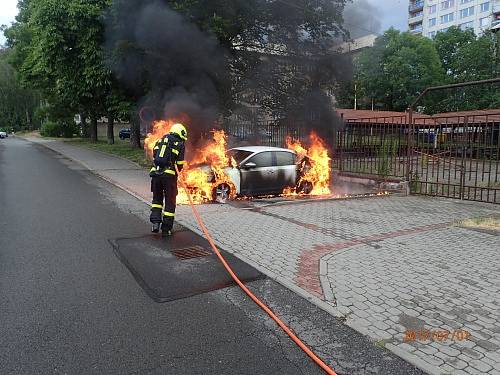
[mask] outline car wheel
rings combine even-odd
[[[231,196],[231,189],[230,185],[226,183],[222,183],[217,186],[213,189],[213,202],[218,203],[226,203],[227,201]]]
[[[309,181],[303,181],[298,185],[297,190],[299,193],[308,194],[309,194],[312,192],[313,188],[313,184]]]

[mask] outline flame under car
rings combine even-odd
[[[305,194],[309,194],[313,188],[312,184],[305,181],[299,182],[304,170],[303,161],[297,163],[297,154],[292,150],[274,147],[254,146],[232,148],[227,151],[228,155],[234,162],[235,167],[227,167],[223,170],[233,183],[215,183],[215,177],[208,166],[200,167],[207,172],[209,181],[213,183],[212,201],[224,203],[229,199],[239,196],[281,195],[286,188]]]

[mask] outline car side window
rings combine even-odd
[[[276,160],[277,166],[284,166],[295,165],[296,163],[295,154],[291,153],[292,152],[278,151],[280,152],[276,152]]]
[[[272,162],[272,153],[270,152],[262,152],[258,154],[257,154],[248,160],[248,162],[250,162],[255,163],[257,167],[269,167],[273,165]]]

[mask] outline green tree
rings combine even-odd
[[[386,110],[404,111],[417,95],[427,87],[438,84],[443,81],[444,72],[437,52],[432,40],[406,32],[400,32],[394,29],[390,29],[376,40],[374,47],[361,53],[355,65],[355,81],[360,91],[368,98],[374,100],[378,108]]]
[[[117,104],[125,101],[113,78],[110,70],[105,66],[102,45],[104,41],[104,31],[103,16],[109,4],[108,0],[70,0],[62,2],[55,0],[25,0],[20,3],[20,13],[15,23],[6,33],[9,45],[15,50],[14,61],[25,84],[41,90],[55,113],[81,113],[90,117],[90,136],[92,141],[97,141],[97,122],[99,117],[107,115],[112,125],[117,109]],[[109,142],[113,142],[112,132],[109,132]],[[67,115],[59,120],[64,121]]]
[[[37,92],[29,89],[23,88],[17,78],[15,70],[8,61],[10,52],[7,50],[0,50],[0,128],[19,130],[24,128],[29,129],[39,128],[40,124],[35,119],[35,113],[40,101],[40,97]]]
[[[451,27],[445,32],[438,33],[434,40],[441,60],[445,69],[445,82],[450,84],[495,78],[500,76],[500,63],[497,51],[498,45],[498,36],[491,32],[486,32],[477,38],[472,30],[462,30],[456,27]],[[498,92],[498,85],[490,86],[470,87],[457,90],[449,90],[445,93],[437,94],[432,96],[441,112],[493,108],[500,108],[500,96]]]

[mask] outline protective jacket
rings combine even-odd
[[[169,133],[157,141],[153,150],[153,166],[150,171],[150,176],[152,177],[161,176],[165,174],[176,176],[176,172],[175,165],[181,171],[185,163],[184,159],[185,145],[184,141],[176,134]]]

